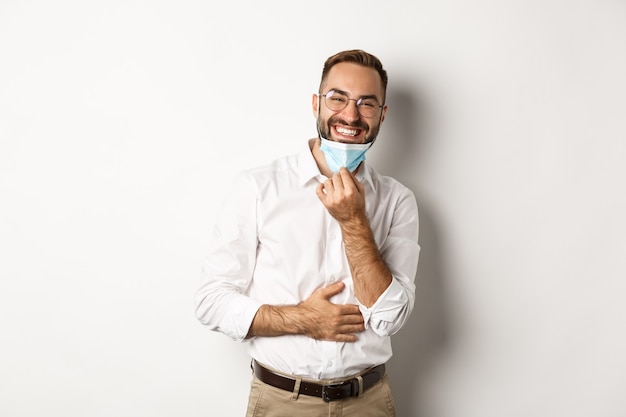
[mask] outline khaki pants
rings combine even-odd
[[[388,377],[386,374],[383,379],[369,389],[360,397],[351,397],[347,399],[325,402],[322,398],[289,392],[266,384],[253,377],[249,399],[246,417],[396,417],[395,407],[388,381]]]

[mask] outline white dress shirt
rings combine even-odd
[[[418,262],[418,215],[415,197],[411,191],[394,179],[380,175],[363,162],[356,177],[365,187],[367,217],[382,258],[393,276],[392,283],[370,309],[356,300],[350,269],[345,253],[339,224],[328,212],[316,195],[315,188],[327,178],[321,175],[310,150],[312,139],[306,149],[299,153],[278,159],[268,165],[244,171],[238,176],[224,201],[210,240],[210,247],[203,264],[200,286],[196,295],[196,314],[201,323],[236,340],[244,340],[257,311],[262,304],[279,305],[295,305],[307,298],[317,289],[339,281],[345,282],[345,289],[329,300],[335,304],[359,304],[367,330],[357,334],[359,341],[352,343],[316,340],[303,335],[245,338],[251,358],[285,373],[318,379],[339,378],[355,374],[370,366],[385,363],[392,355],[390,336],[401,328],[413,309],[415,294],[414,280]]]

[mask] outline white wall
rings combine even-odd
[[[342,49],[360,47],[380,56],[390,75],[388,120],[367,159],[382,172],[396,176],[414,190],[420,203],[423,251],[417,279],[417,306],[409,323],[395,338],[390,372],[400,415],[423,417],[620,417],[626,415],[626,335],[624,330],[626,278],[626,198],[624,191],[626,144],[626,2],[618,0],[545,1],[414,1],[224,2],[111,0],[107,1],[4,1],[0,5],[0,416],[240,416],[244,413],[250,374],[244,347],[202,327],[192,313],[201,260],[218,203],[236,171],[298,150],[315,131],[309,104],[326,57]]]

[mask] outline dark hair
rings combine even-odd
[[[325,61],[322,73],[320,85],[320,94],[322,86],[326,79],[331,68],[335,65],[344,62],[348,62],[358,64],[367,67],[375,69],[378,73],[381,79],[383,87],[383,102],[385,99],[388,80],[387,74],[381,62],[377,57],[362,50],[354,49],[356,50],[350,50],[342,51],[331,56]]]

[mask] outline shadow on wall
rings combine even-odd
[[[420,161],[424,161],[429,157],[426,151],[429,134],[427,106],[413,87],[401,83],[398,89],[388,91],[388,100],[390,106],[377,149],[377,169],[382,173],[394,177],[410,188],[416,195],[420,218],[420,236],[421,254],[416,279],[416,296],[414,310],[407,323],[392,339],[394,354],[389,363],[390,382],[396,403],[397,415],[403,417],[421,417],[429,414],[427,392],[429,376],[450,343],[450,333],[446,302],[445,281],[442,270],[436,213],[430,210],[426,196],[421,196],[418,185]]]

